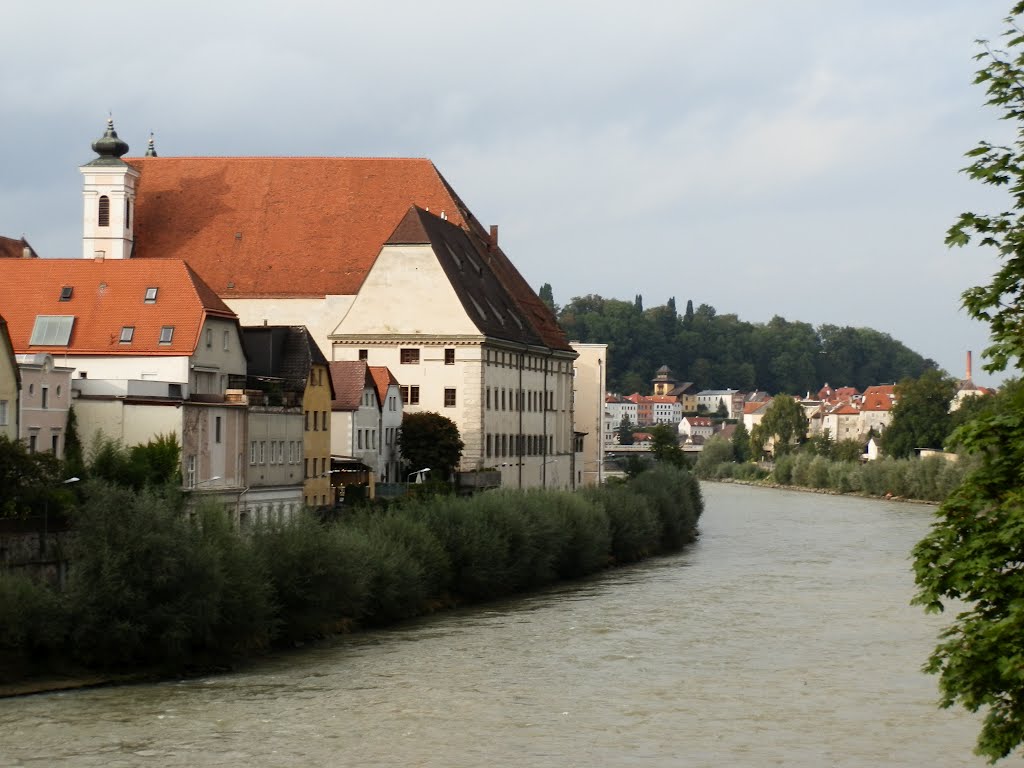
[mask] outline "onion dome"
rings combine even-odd
[[[155,147],[154,135],[151,131],[150,133],[145,154],[146,157],[157,157],[157,153]]]
[[[114,128],[112,117],[107,120],[107,128],[103,136],[92,143],[91,148],[99,155],[87,165],[119,165],[124,164],[120,158],[129,151],[129,145],[119,138]]]

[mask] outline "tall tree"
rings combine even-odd
[[[538,296],[544,304],[545,303],[552,312],[557,315],[559,310],[554,301],[552,286],[548,283],[544,283],[540,288]]]
[[[632,445],[634,441],[633,438],[633,425],[631,424],[627,415],[623,415],[623,416],[618,427],[619,443],[621,445]]]
[[[737,424],[733,434],[731,445],[732,443],[733,460],[739,463],[744,463],[750,460],[751,456],[751,450],[750,435],[743,421],[741,419]]]
[[[763,452],[768,442],[772,441],[772,452],[776,457],[790,452],[806,439],[808,421],[803,409],[794,397],[780,394],[772,400],[761,421],[752,430],[751,441],[758,454]]]
[[[956,439],[964,449],[980,455],[980,464],[941,505],[929,534],[914,548],[916,602],[930,611],[941,611],[949,604],[957,611],[955,619],[942,633],[925,669],[939,676],[942,707],[958,704],[973,712],[985,711],[976,749],[993,763],[1018,749],[1024,741],[1024,576],[1021,545],[1024,517],[1024,392],[1018,387],[1003,401],[959,429]],[[985,47],[976,58],[984,64],[974,81],[987,87],[988,104],[999,109],[1002,118],[1014,124],[1014,140],[1011,146],[998,146],[982,140],[968,155],[972,162],[965,170],[969,178],[1007,190],[1009,199],[994,216],[965,212],[948,232],[947,244],[963,246],[975,238],[998,253],[1002,264],[988,284],[965,290],[962,303],[970,316],[990,324],[992,344],[984,351],[990,373],[1021,366],[1024,353],[1024,34],[1024,2],[1017,2],[1006,20],[1005,51]]]
[[[652,440],[650,450],[657,462],[669,464],[679,467],[685,466],[685,454],[679,445],[677,430],[670,426],[665,424],[659,424],[650,429]]]
[[[905,379],[896,386],[896,402],[891,411],[892,422],[882,434],[881,447],[887,455],[897,458],[905,458],[911,456],[916,448],[942,448],[948,435],[951,422],[949,408],[956,389],[952,380],[943,376],[937,371],[927,371],[917,379]]]

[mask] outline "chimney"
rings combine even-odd
[[[101,250],[95,250],[94,253],[94,260],[99,261],[103,261],[105,258],[105,251]]]
[[[493,249],[498,247],[498,225],[491,225],[490,228],[489,246]]]
[[[968,382],[972,380],[972,353],[969,349],[966,354],[966,374],[965,378]]]
[[[26,244],[23,248],[22,257],[26,259],[29,259],[33,257],[32,249],[28,246]]]

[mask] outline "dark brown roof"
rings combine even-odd
[[[31,258],[38,258],[38,256],[24,237],[17,239],[0,236],[0,258],[25,258],[25,249],[28,248]]]
[[[304,391],[313,365],[328,366],[328,361],[305,326],[247,326],[242,328],[243,343],[248,357],[248,373],[253,376],[281,379],[286,389],[296,392]],[[333,386],[329,379],[332,400],[334,396]]]
[[[353,411],[360,407],[364,390],[367,386],[374,387],[374,383],[365,361],[337,361],[329,363],[329,367],[334,395],[332,402],[332,410]]]

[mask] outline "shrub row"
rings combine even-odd
[[[554,491],[490,492],[466,498],[440,497],[417,499],[379,511],[371,508],[326,525],[307,514],[281,525],[258,526],[248,537],[237,536],[218,508],[200,509],[192,520],[182,513],[176,494],[151,489],[140,492],[91,481],[73,518],[75,544],[66,594],[56,593],[21,576],[0,572],[0,660],[0,680],[53,670],[66,662],[97,669],[180,671],[192,666],[209,667],[276,644],[286,644],[364,625],[380,625],[429,612],[441,606],[505,596],[683,547],[694,539],[703,504],[697,481],[685,471],[659,465],[627,482],[575,493]]]
[[[786,485],[882,497],[890,496],[940,502],[958,485],[972,466],[972,460],[964,456],[954,463],[938,456],[909,459],[882,458],[864,463],[832,460],[808,453],[799,453],[779,457],[770,471],[753,463],[736,464],[732,462],[698,465],[697,473],[702,479],[717,480],[766,481]]]

